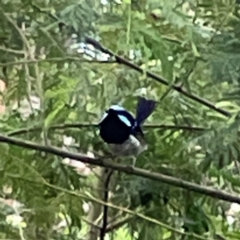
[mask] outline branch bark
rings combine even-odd
[[[65,151],[59,148],[41,145],[39,145],[33,142],[21,140],[14,138],[8,137],[0,134],[0,142],[6,143],[25,148],[44,152],[48,153],[64,158],[69,158],[74,159],[81,162],[116,170],[130,174],[158,181],[164,183],[191,191],[209,196],[213,198],[219,199],[230,202],[234,202],[240,204],[240,197],[235,196],[227,193],[223,191],[206,187],[180,179],[172,177],[162,174],[145,170],[138,168],[132,168],[132,167],[119,164],[111,162],[101,159],[92,158],[87,156],[83,154],[78,154]]]
[[[201,131],[211,130],[203,127],[178,125],[174,125],[154,124],[147,124],[143,126],[145,127],[143,128],[150,129],[164,129],[169,130],[167,129],[178,130],[192,131],[194,132],[198,131],[203,132]],[[96,123],[64,123],[66,124],[62,124],[54,125],[49,127],[49,130],[58,130],[72,128],[78,128],[76,129],[85,128],[95,128],[99,125]],[[14,136],[33,132],[42,131],[42,127],[31,127],[29,128],[24,128],[12,131],[8,133],[8,136]]]
[[[104,240],[108,223],[108,207],[109,206],[105,205],[103,207],[103,216],[102,227],[100,231],[100,240]],[[109,188],[111,177],[113,173],[113,170],[105,169],[105,175],[107,175],[105,180],[104,183],[105,188],[104,191],[104,202],[108,202],[109,200]]]
[[[86,37],[86,42],[93,45],[94,47],[98,49],[104,53],[108,54],[116,59],[116,60],[119,64],[123,64],[143,74],[146,74],[148,78],[149,77],[162,84],[166,86],[168,86],[187,97],[188,98],[201,104],[227,117],[231,117],[231,113],[223,109],[216,107],[214,103],[212,103],[205,99],[193,94],[189,93],[186,91],[180,86],[176,85],[172,85],[165,79],[149,71],[145,71],[135,64],[127,60],[116,54],[110,50],[101,45],[99,42],[93,39]]]
[[[92,225],[91,224],[90,229],[87,240],[94,240],[98,239],[99,235],[102,231],[102,227],[100,227],[101,221],[102,223],[102,208],[106,207],[105,206],[96,202],[91,202],[88,216],[88,220],[91,222],[93,222],[99,226],[99,227],[97,227]],[[104,201],[104,189],[105,175],[105,171],[106,169],[99,167],[97,169],[96,167],[94,171],[97,176],[98,176],[97,179],[92,183],[97,185],[97,190],[93,192],[95,196],[102,201]]]

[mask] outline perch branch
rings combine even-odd
[[[47,146],[40,145],[33,142],[21,140],[2,135],[0,135],[0,142],[6,143],[24,148],[43,152],[52,154],[63,158],[67,158],[74,159],[81,162],[116,170],[130,174],[150,179],[171,185],[177,187],[191,191],[209,196],[213,198],[219,199],[230,202],[234,202],[240,204],[240,197],[235,196],[227,193],[223,191],[203,186],[180,179],[154,172],[153,172],[138,168],[134,168],[120,164],[110,162],[102,159],[92,158],[87,156],[83,154],[78,154],[65,151],[59,148]]]

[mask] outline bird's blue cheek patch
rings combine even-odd
[[[116,111],[126,111],[126,109],[121,106],[117,105],[113,105],[109,108]]]
[[[131,127],[132,125],[130,121],[129,122],[128,118],[122,115],[118,115],[118,118],[125,124],[127,125],[125,126]]]

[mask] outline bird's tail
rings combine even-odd
[[[149,100],[145,98],[141,97],[140,97],[138,101],[138,103],[136,113],[136,120],[140,126],[141,125],[142,125],[146,119],[150,116],[155,109],[157,102],[153,100]]]

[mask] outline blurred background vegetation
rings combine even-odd
[[[157,110],[149,119],[145,128],[149,149],[138,158],[137,167],[165,174],[202,185],[226,191],[234,195],[240,195],[239,133],[240,69],[240,0],[234,0],[115,0],[71,0],[67,1],[59,0],[1,0],[0,5],[0,46],[1,110],[0,127],[2,133],[28,140],[94,156],[104,155],[106,149],[98,135],[97,129],[91,125],[100,120],[102,114],[112,103],[120,103],[133,112],[139,95],[160,101]],[[98,240],[102,218],[102,205],[96,202],[103,200],[105,172],[100,167],[89,166],[71,159],[61,159],[52,155],[0,143],[0,176],[0,239],[79,239]],[[121,240],[125,239],[152,240],[169,239],[178,240],[201,239],[233,240],[240,239],[240,206],[158,182],[122,173],[116,173],[111,184],[109,201],[118,208],[109,208],[107,233],[105,239]],[[116,62],[114,58],[102,53],[85,42],[85,37],[93,38],[115,53],[134,62],[143,69],[151,71],[167,79],[169,85],[175,84],[190,94],[195,94],[213,103],[213,106],[223,108],[232,114],[229,118],[167,87],[128,67]],[[149,218],[138,217],[135,213],[140,213]],[[69,124],[81,124],[74,128]],[[159,221],[154,223],[147,218]],[[147,128],[150,123],[155,126]]]

